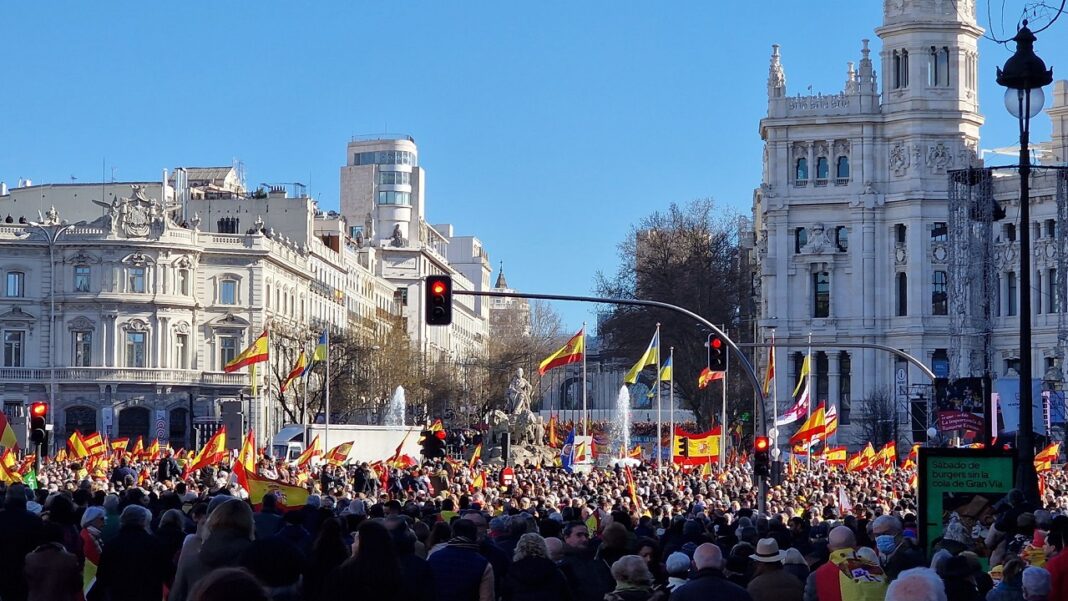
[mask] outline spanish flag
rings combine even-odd
[[[539,375],[544,375],[544,373],[553,368],[583,361],[584,353],[584,328],[576,334],[562,347],[543,360],[539,365]]]
[[[239,485],[247,491],[249,490],[248,474],[255,473],[255,443],[253,434],[250,430],[246,436],[241,448],[236,462],[233,467],[233,472]]]
[[[481,455],[482,449],[482,445],[480,442],[475,448],[471,458],[469,462],[469,468],[473,471]]]
[[[301,377],[307,369],[306,353],[302,350],[298,356],[296,363],[284,380],[280,387],[280,392],[283,393],[288,389],[289,385]]]
[[[113,439],[110,443],[111,450],[114,452],[120,452],[125,453],[127,449],[129,440],[128,436],[120,438]]]
[[[774,333],[772,333],[769,349],[768,364],[767,369],[762,387],[764,396],[766,397],[770,395],[772,382],[775,376],[775,342]]]
[[[701,370],[698,379],[698,389],[705,389],[711,382],[723,379],[725,374],[721,371],[711,371],[707,366]]]
[[[1043,472],[1051,470],[1053,463],[1057,461],[1060,449],[1060,443],[1053,443],[1035,455],[1034,465],[1037,472]]]
[[[307,448],[297,459],[297,466],[301,468],[308,467],[312,459],[323,456],[323,448],[318,434],[316,434]]]
[[[807,443],[812,440],[821,440],[825,438],[826,432],[826,414],[825,405],[822,401],[815,411],[811,413],[799,429],[790,439],[790,444]]]
[[[549,420],[548,429],[548,434],[549,446],[553,448],[558,448],[560,443],[558,438],[557,429],[557,416],[551,416]]]
[[[17,438],[15,433],[7,419],[6,415],[0,411],[0,446],[9,449],[17,448]]]
[[[223,425],[208,441],[200,451],[187,466],[183,475],[183,480],[189,474],[194,471],[220,462],[226,457],[227,453],[225,445],[225,439],[226,429]]]
[[[276,497],[278,507],[284,511],[305,506],[309,497],[309,491],[304,488],[283,483],[252,472],[247,475],[249,499],[252,503],[254,511],[260,511],[262,507],[262,501],[265,495],[272,494]]]
[[[721,436],[721,426],[716,427],[703,433],[696,434],[687,432],[680,427],[676,427],[673,437],[672,452],[672,463],[680,465],[697,465],[709,462],[718,462]]]
[[[330,449],[326,455],[326,460],[329,465],[342,465],[347,460],[353,446],[353,442],[345,442]]]
[[[82,438],[82,443],[88,454],[89,455],[98,455],[106,452],[107,448],[100,433],[98,431]]]
[[[658,362],[659,344],[659,330],[657,330],[643,355],[638,361],[627,373],[624,380],[625,384],[634,384],[637,380],[639,374],[646,366],[657,366]]]
[[[876,456],[872,466],[885,467],[892,467],[896,466],[896,441],[891,441],[886,443]]]
[[[80,459],[87,457],[89,453],[79,432],[75,431],[68,439],[67,444],[75,458]]]
[[[133,458],[138,459],[142,457],[144,453],[143,438],[142,436],[138,436],[131,454]]]
[[[847,462],[847,450],[845,446],[840,446],[836,447],[831,447],[824,450],[824,458],[829,465],[845,465]]]
[[[269,357],[268,342],[268,333],[265,329],[262,334],[237,356],[224,366],[224,372],[229,373],[236,371],[244,367],[267,361]]]

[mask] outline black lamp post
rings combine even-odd
[[[1044,103],[1042,87],[1052,83],[1052,72],[1033,51],[1034,35],[1028,28],[1026,19],[1014,39],[1017,44],[1016,52],[1006,62],[1003,69],[997,69],[997,83],[1007,88],[1004,102],[1009,112],[1020,121],[1020,207],[1019,211],[1020,269],[1019,280],[1020,408],[1019,429],[1017,442],[1018,458],[1016,485],[1032,503],[1039,502],[1037,475],[1033,463],[1034,459],[1032,367],[1031,316],[1031,289],[1029,191],[1030,161],[1028,145],[1030,119],[1038,115]]]

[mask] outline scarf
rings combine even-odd
[[[479,548],[478,544],[464,537],[453,537],[447,542],[447,546],[475,551],[477,552]]]

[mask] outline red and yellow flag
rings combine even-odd
[[[1053,465],[1057,460],[1059,455],[1061,443],[1053,443],[1035,455],[1034,464],[1036,471],[1043,472],[1051,470]]]
[[[0,446],[9,449],[17,448],[17,438],[15,433],[7,419],[6,415],[2,412],[0,412]]]
[[[128,436],[111,440],[110,447],[112,452],[120,452],[125,453],[127,449],[129,440]]]
[[[220,462],[224,460],[227,454],[225,443],[225,439],[226,429],[223,425],[207,442],[185,469],[183,478],[187,477],[191,472]]]
[[[846,468],[847,471],[852,472],[859,471],[867,468],[875,458],[876,454],[870,442],[865,448],[849,459]]]
[[[476,465],[479,460],[481,456],[482,449],[482,445],[480,442],[475,448],[471,458],[469,462],[469,469],[474,470]]]
[[[70,436],[67,441],[67,444],[71,451],[71,453],[75,458],[80,459],[87,457],[89,453],[79,432],[75,431]]]
[[[721,438],[721,429],[719,425],[714,428],[699,434],[690,433],[677,426],[673,434],[672,455],[672,463],[680,465],[695,465],[718,461]]]
[[[835,447],[831,447],[826,449],[824,453],[824,459],[831,465],[846,465],[847,461],[847,450],[845,446],[839,446]]]
[[[255,444],[253,432],[248,432],[240,450],[236,461],[233,467],[233,471],[239,485],[247,491],[249,490],[248,474],[255,473]]]
[[[772,333],[769,349],[768,365],[762,388],[764,397],[768,397],[771,392],[771,385],[775,375],[775,342],[774,333]]]
[[[353,446],[353,442],[345,442],[334,447],[327,452],[326,457],[327,463],[331,465],[342,465],[347,460]]]
[[[284,511],[301,507],[307,504],[309,493],[308,489],[291,485],[262,476],[254,472],[249,472],[247,476],[249,499],[252,503],[254,511],[260,511],[262,507],[262,499],[267,494],[272,494],[276,497],[278,507]]]
[[[626,483],[628,492],[633,508],[638,509],[640,506],[636,488],[636,484],[629,466],[625,466]]]
[[[144,453],[143,436],[138,436],[138,437],[130,454],[136,459],[138,459],[142,457]]]
[[[701,370],[698,379],[698,388],[701,389],[707,388],[712,382],[723,379],[725,375],[723,371],[711,371],[707,366]]]
[[[323,456],[323,450],[318,433],[313,438],[310,444],[298,458],[296,463],[299,469],[308,467],[314,458]]]
[[[627,453],[627,457],[637,459],[641,459],[643,455],[643,450],[640,444],[636,444],[634,448]]]
[[[160,444],[158,438],[154,438],[152,442],[149,446],[145,451],[145,455],[149,457],[150,460],[154,461],[158,459],[160,452]]]
[[[815,411],[811,413],[796,433],[790,439],[790,444],[807,443],[813,440],[823,440],[826,436],[826,414],[825,403],[820,402]]]
[[[288,389],[289,385],[301,377],[307,368],[307,362],[306,353],[302,350],[300,353],[294,366],[280,386],[280,392],[283,393]]]
[[[576,334],[562,347],[550,355],[539,364],[539,375],[543,375],[547,371],[556,367],[582,362],[584,355],[584,328]]]
[[[107,448],[100,433],[98,432],[93,432],[82,439],[83,445],[89,455],[98,455],[106,452]]]
[[[551,416],[549,420],[548,429],[548,436],[549,446],[553,448],[558,448],[560,445],[557,432],[557,423],[558,421],[556,416]]]
[[[896,466],[896,441],[890,441],[879,451],[871,465],[873,467],[883,468]]]
[[[427,429],[431,432],[445,431],[442,419],[439,418],[434,420],[434,421]]]
[[[268,338],[268,333],[265,329],[262,334],[237,356],[224,366],[224,372],[230,373],[254,364],[267,361],[269,357]]]

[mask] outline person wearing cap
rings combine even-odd
[[[783,564],[786,554],[780,549],[777,541],[773,538],[765,538],[759,540],[754,553],[748,557],[754,562],[754,576],[747,586],[747,590],[754,601],[803,601],[804,584],[788,572],[783,569]]]
[[[674,552],[667,558],[666,565],[666,570],[668,577],[668,581],[666,587],[669,591],[673,591],[683,585],[687,582],[692,563],[690,557],[681,552]]]

